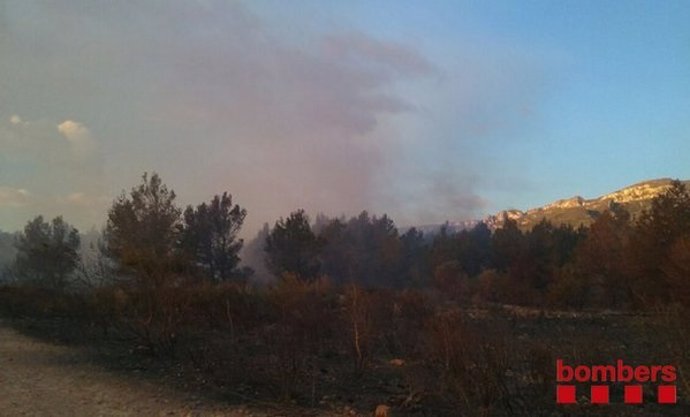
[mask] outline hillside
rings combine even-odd
[[[577,227],[581,225],[589,226],[598,215],[617,204],[628,211],[634,217],[638,216],[642,211],[650,206],[651,201],[657,196],[663,193],[670,186],[672,179],[664,178],[641,182],[596,198],[586,199],[580,196],[559,200],[544,206],[523,211],[514,209],[503,211],[487,217],[484,221],[492,228],[500,227],[505,217],[515,220],[521,229],[529,229],[542,220],[545,219],[556,225],[567,224]],[[690,186],[690,181],[685,180],[685,184]]]

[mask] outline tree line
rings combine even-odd
[[[503,226],[492,232],[484,222],[469,230],[450,232],[446,226],[433,236],[425,236],[414,227],[400,234],[390,217],[370,216],[366,211],[350,219],[318,216],[313,226],[303,211],[299,210],[278,221],[267,238],[266,255],[268,263],[276,277],[288,273],[309,281],[324,276],[339,284],[347,283],[392,288],[435,288],[462,301],[484,303],[488,302],[576,308],[645,308],[672,303],[689,304],[690,299],[690,194],[682,182],[674,181],[666,192],[655,198],[636,220],[621,205],[612,203],[610,209],[598,215],[591,227],[555,226],[544,219],[530,230],[522,231],[514,220],[504,219]]]
[[[467,303],[501,303],[578,308],[595,307],[642,308],[675,302],[687,304],[690,298],[687,282],[690,275],[690,193],[680,181],[674,181],[668,190],[653,200],[649,208],[634,220],[620,205],[615,204],[599,215],[589,228],[554,225],[544,220],[529,230],[521,230],[514,221],[506,218],[501,228],[493,231],[483,222],[471,229],[454,232],[443,226],[438,233],[426,235],[414,228],[401,232],[390,217],[371,215],[365,211],[356,216],[331,218],[321,214],[312,221],[304,210],[297,210],[264,229],[254,242],[250,242],[269,273],[279,280],[290,277],[307,283],[325,279],[338,286],[353,284],[364,287],[432,289]],[[176,204],[174,191],[168,188],[157,174],[145,175],[140,184],[117,197],[110,208],[98,250],[109,267],[114,282],[151,289],[194,282],[246,282],[255,272],[249,267],[240,267],[240,253],[244,242],[238,236],[248,211],[233,202],[230,193],[217,194],[209,201],[182,209]],[[16,258],[9,274],[17,281],[61,291],[67,289],[76,272],[84,269],[79,256],[80,237],[78,231],[59,217],[49,222],[39,216],[29,222],[15,238]]]

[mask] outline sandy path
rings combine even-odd
[[[292,410],[288,412],[274,406],[262,411],[242,406],[229,406],[208,401],[158,385],[152,381],[110,372],[88,361],[88,357],[78,348],[53,344],[28,337],[17,332],[0,319],[0,417],[30,416],[35,417],[198,417],[289,417],[299,416],[324,417],[348,417],[360,415],[348,407],[338,411]]]
[[[54,345],[27,337],[16,332],[0,321],[0,417],[24,416],[59,417],[185,416],[256,416],[264,414],[241,409],[230,410],[225,407],[212,407],[192,398],[185,398],[153,383],[108,372],[95,365],[85,362],[85,356],[76,348]]]

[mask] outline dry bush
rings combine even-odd
[[[482,271],[477,278],[476,291],[473,298],[473,302],[476,304],[492,303],[499,302],[501,298],[500,290],[501,282],[504,277],[500,273],[492,269]]]
[[[545,343],[527,337],[523,330],[528,323],[527,319],[517,319],[519,323],[511,323],[509,318],[497,313],[474,318],[467,312],[457,309],[450,309],[436,314],[429,319],[425,334],[427,338],[424,368],[411,369],[410,379],[417,385],[427,389],[422,393],[426,403],[442,409],[458,410],[449,414],[480,416],[542,416],[553,415],[553,380],[555,360],[551,348]],[[530,327],[536,325],[530,318]]]
[[[666,358],[660,358],[660,360],[666,359],[678,369],[678,382],[681,386],[683,392],[690,392],[690,337],[690,322],[688,318],[690,315],[690,311],[687,307],[683,307],[679,305],[671,305],[658,310],[656,315],[652,321],[647,323],[647,333],[649,338],[655,341],[660,348],[660,352],[667,356]]]
[[[506,376],[511,364],[511,358],[501,330],[487,328],[496,324],[481,323],[481,328],[468,322],[459,309],[440,313],[431,318],[428,325],[429,357],[435,364],[441,377],[442,396],[451,403],[455,402],[468,413],[475,415],[488,416],[496,409],[512,413],[511,394]]]
[[[308,282],[301,280],[292,274],[286,274],[280,282],[267,292],[268,303],[274,308],[273,320],[268,322],[261,335],[269,348],[272,360],[270,365],[282,397],[287,398],[298,394],[297,390],[299,386],[312,386],[312,394],[316,389],[316,358],[325,349],[328,341],[333,338],[334,332],[332,325],[336,321],[335,294],[329,281],[325,279]]]
[[[532,306],[541,304],[543,296],[540,292],[533,288],[527,283],[516,278],[513,274],[499,271],[492,269],[482,271],[477,277],[465,284],[465,291],[467,296],[472,296],[471,301],[475,304],[481,305],[486,304],[492,305],[496,303]]]
[[[528,415],[533,416],[552,415],[553,407],[554,389],[555,359],[552,348],[545,343],[537,340],[530,343],[524,349],[524,353],[519,349],[514,349],[511,354],[511,363],[525,363],[525,369],[516,369],[513,379],[508,381],[512,394],[511,406],[515,415]]]
[[[65,318],[81,320],[89,318],[89,310],[87,302],[82,295],[78,294],[66,293],[29,285],[23,285],[21,286],[11,286],[3,287],[0,291],[0,310],[5,314],[11,317],[38,317]]]
[[[451,299],[456,300],[464,299],[469,296],[468,279],[467,275],[464,271],[461,264],[457,261],[447,261],[436,267],[433,274],[433,286]]]
[[[118,315],[118,322],[123,329],[134,337],[135,343],[144,348],[152,355],[174,355],[178,336],[182,326],[189,312],[189,306],[191,302],[191,294],[183,288],[171,285],[160,285],[152,288],[123,288],[125,304]]]
[[[370,358],[375,332],[374,324],[372,315],[373,301],[367,292],[358,286],[354,284],[347,287],[344,298],[343,322],[347,330],[344,334],[348,335],[350,349],[352,354],[354,367],[355,371],[359,374],[363,372]]]
[[[687,308],[690,308],[690,236],[685,236],[676,240],[669,250],[667,258],[661,268],[664,273],[664,279],[669,287],[670,293],[669,298],[674,302],[679,303]]]
[[[188,295],[189,303],[185,323],[187,327],[193,326],[192,331],[209,330],[227,332],[232,341],[268,320],[267,316],[266,302],[256,290],[243,283],[230,283],[214,284],[207,282],[201,283],[184,289]]]
[[[434,312],[432,301],[428,295],[421,291],[408,289],[392,295],[392,317],[388,324],[390,328],[392,343],[392,348],[390,353],[397,356],[401,355],[408,356],[417,356],[421,353],[420,348],[423,343],[424,333],[424,328],[429,318]]]
[[[566,269],[561,269],[549,287],[546,297],[547,303],[550,307],[581,309],[592,303],[592,282],[588,277],[578,274],[574,271]]]
[[[95,288],[90,292],[89,297],[91,316],[91,323],[101,328],[103,336],[108,336],[110,328],[120,320],[122,319],[124,315],[130,300],[125,292],[122,288],[115,286],[108,286],[104,287],[99,287]]]
[[[293,275],[287,274],[280,283],[269,290],[268,295],[268,301],[274,307],[277,321],[290,328],[296,337],[304,341],[309,349],[313,351],[318,351],[324,341],[332,334],[332,330],[329,326],[335,319],[334,311],[336,299],[332,284],[325,278],[309,282],[303,281]]]
[[[555,372],[554,365],[556,361],[553,355],[552,349],[543,342],[534,342],[527,352],[528,376],[528,383],[535,389],[537,394],[542,397],[546,396],[551,390],[553,383],[553,376]]]

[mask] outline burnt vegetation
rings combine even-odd
[[[389,217],[362,213],[352,218],[317,216],[314,222],[300,209],[266,229],[249,245],[266,268],[241,267],[242,240],[237,237],[247,213],[225,192],[207,202],[184,209],[177,206],[174,194],[155,173],[113,201],[101,239],[87,259],[77,231],[59,217],[49,222],[37,216],[15,238],[16,260],[5,272],[0,294],[0,311],[26,330],[59,323],[59,330],[34,332],[90,346],[109,346],[126,353],[124,361],[175,369],[189,387],[227,400],[260,405],[270,401],[303,410],[348,407],[351,413],[369,414],[379,403],[391,408],[393,415],[479,416],[602,415],[585,404],[571,408],[554,406],[554,367],[556,356],[574,361],[606,363],[625,354],[630,362],[667,361],[680,369],[679,386],[688,392],[687,310],[690,305],[690,193],[677,181],[637,219],[615,206],[599,216],[589,228],[552,225],[545,220],[526,232],[507,218],[502,228],[492,231],[484,224],[453,234],[446,227],[429,237],[414,229],[400,231]],[[617,415],[634,415],[639,410],[629,407],[617,409]],[[683,415],[685,405],[661,411]],[[651,416],[661,412],[651,403],[645,409]],[[271,280],[256,275],[271,273]]]

